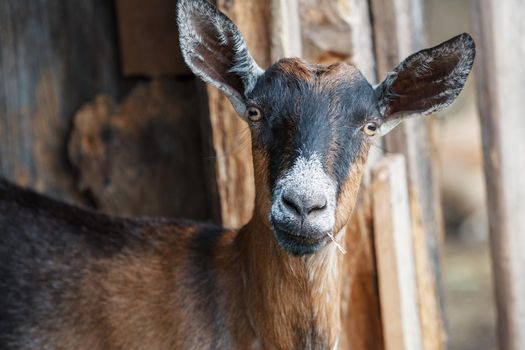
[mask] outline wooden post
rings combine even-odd
[[[423,348],[429,350],[445,348],[445,335],[442,301],[440,266],[440,237],[442,237],[442,222],[438,186],[433,165],[434,156],[430,139],[429,120],[421,119],[413,119],[404,122],[384,139],[387,152],[398,152],[404,154],[406,159],[412,228],[414,240],[415,260],[418,288],[418,298],[420,305],[420,315],[422,326]],[[375,44],[379,80],[384,79],[387,73],[413,52],[423,48],[424,38],[421,29],[421,0],[371,0],[374,23]]]
[[[523,101],[525,94],[525,44],[523,37],[525,26],[523,19],[525,12],[525,3],[521,0],[496,1],[481,0],[472,2],[478,52],[476,66],[479,110],[481,123],[487,196],[487,210],[489,218],[491,243],[492,260],[498,320],[498,334],[500,348],[504,350],[524,349],[525,343],[525,163],[525,123]]]
[[[380,161],[373,170],[373,204],[374,226],[376,255],[378,270],[383,332],[386,350],[417,350],[422,349],[422,344],[419,315],[413,245],[411,231],[410,211],[406,179],[405,163],[403,155],[389,155]]]
[[[304,58],[310,62],[315,63],[327,64],[344,61],[356,65],[369,80],[375,80],[373,43],[368,1],[364,0],[299,0],[299,7],[301,31]]]
[[[272,0],[271,17],[271,59],[273,63],[283,57],[302,57],[302,47],[299,17],[298,0]]]

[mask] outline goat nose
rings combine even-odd
[[[327,200],[326,196],[322,193],[300,193],[293,190],[289,190],[283,193],[282,200],[283,204],[291,211],[305,219],[309,214],[312,214],[317,211],[321,211],[325,209],[327,205]]]

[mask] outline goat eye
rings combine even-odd
[[[373,136],[377,133],[378,127],[378,126],[376,123],[372,122],[365,124],[362,130],[363,130],[363,132],[369,136]]]
[[[247,110],[247,116],[250,121],[255,122],[256,122],[262,119],[262,114],[260,110],[256,107],[249,107]]]

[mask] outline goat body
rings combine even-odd
[[[182,221],[115,218],[63,204],[0,180],[0,312],[0,349],[146,349],[255,348],[261,347],[291,348],[323,348],[334,340],[338,328],[330,329],[328,322],[339,315],[337,296],[337,258],[333,251],[309,257],[292,257],[280,250],[272,238],[270,229],[265,230],[254,220],[241,231],[226,230],[215,226]],[[327,292],[333,293],[330,302],[326,303]]]

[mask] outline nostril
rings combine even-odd
[[[284,205],[293,211],[298,215],[302,215],[302,211],[300,207],[293,201],[293,199],[285,195],[282,197],[282,201]]]
[[[305,193],[293,191],[288,191],[282,195],[282,202],[283,206],[289,210],[292,214],[300,216],[304,218],[311,214],[323,211],[327,208],[327,199],[325,195],[321,193]]]
[[[323,201],[312,205],[312,206],[308,208],[307,212],[310,214],[313,212],[317,211],[321,211],[327,208],[327,201],[325,198]]]

